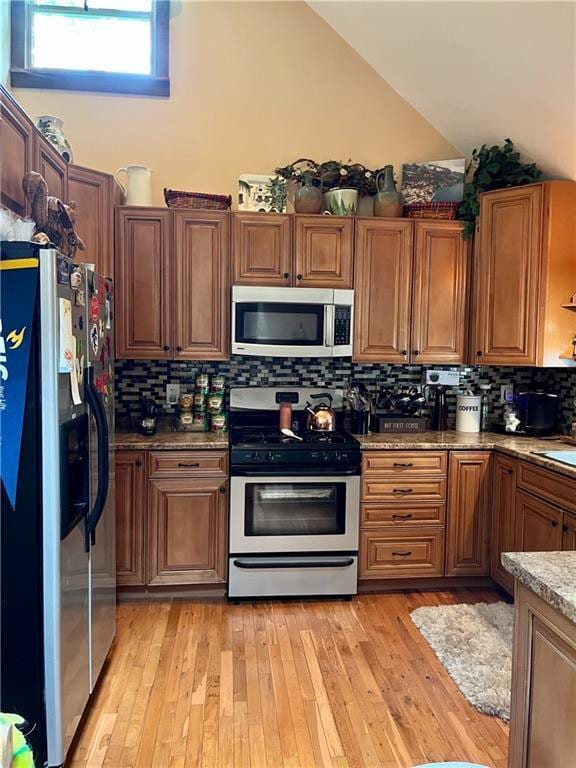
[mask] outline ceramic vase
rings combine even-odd
[[[36,118],[36,125],[39,130],[44,136],[55,148],[67,163],[73,162],[73,155],[71,147],[63,132],[63,121],[57,117],[49,115],[42,115]]]
[[[335,215],[351,216],[356,214],[358,199],[358,190],[350,188],[335,188],[324,193],[326,209],[330,214]]]
[[[402,216],[402,195],[397,191],[393,173],[393,165],[387,165],[378,175],[376,181],[377,193],[374,199],[374,215],[378,217],[393,218],[397,218]]]
[[[303,183],[296,191],[294,197],[294,209],[296,213],[311,214],[317,214],[322,213],[324,206],[324,197],[320,189],[313,184],[313,175],[304,173]]]
[[[143,206],[151,206],[152,202],[151,176],[152,172],[149,168],[139,165],[131,165],[117,170],[115,174],[116,179],[124,192],[126,205]],[[119,177],[121,173],[126,173],[126,184],[123,184]]]

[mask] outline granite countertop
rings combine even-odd
[[[516,579],[573,622],[576,623],[576,551],[558,552],[502,553],[502,563],[508,572],[512,574]]]
[[[443,432],[429,431],[412,434],[391,434],[375,433],[367,435],[355,435],[363,450],[495,450],[513,457],[523,459],[569,477],[576,478],[576,468],[544,457],[535,455],[534,451],[540,452],[556,450],[568,450],[575,447],[567,444],[556,438],[547,439],[517,436],[489,432],[465,433],[452,430]]]
[[[220,434],[208,432],[178,432],[168,429],[159,429],[155,436],[143,436],[137,432],[121,431],[115,431],[115,449],[121,450],[229,450],[228,433]]]

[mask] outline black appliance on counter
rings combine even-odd
[[[558,423],[559,395],[540,390],[531,390],[518,393],[517,398],[518,415],[521,425],[518,431],[529,435],[540,436],[548,436],[556,434],[558,430]]]
[[[332,595],[347,596],[357,593],[357,581],[361,451],[358,441],[343,429],[343,394],[341,390],[331,390],[336,418],[336,431],[306,431],[306,402],[326,389],[248,387],[230,389],[231,493],[229,551],[229,598]],[[279,431],[279,405],[291,402],[293,415],[292,428],[298,437],[288,437]]]

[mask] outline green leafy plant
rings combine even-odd
[[[277,168],[274,172],[284,179],[303,183],[306,177],[311,178],[313,183],[324,191],[337,188],[348,188],[357,189],[361,195],[371,195],[376,193],[376,177],[380,169],[372,170],[360,164],[349,161],[345,165],[333,159],[319,164],[313,160],[302,158],[284,167]]]
[[[503,146],[494,145],[490,147],[484,145],[479,149],[474,149],[469,163],[466,170],[468,180],[464,187],[464,198],[459,208],[458,218],[465,222],[462,235],[465,240],[471,237],[475,230],[475,224],[480,208],[479,194],[489,190],[519,186],[525,184],[532,183],[540,178],[541,172],[534,163],[526,164],[520,162],[520,154],[515,150],[513,142],[507,137]]]

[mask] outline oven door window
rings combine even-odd
[[[236,343],[247,343],[277,345],[320,346],[324,344],[324,304],[295,304],[263,302],[243,302],[236,305]]]
[[[256,536],[336,535],[345,533],[346,483],[249,483],[245,490],[245,536]]]

